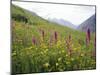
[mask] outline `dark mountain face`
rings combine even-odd
[[[95,14],[81,24],[76,28],[82,31],[87,31],[87,29],[90,29],[91,32],[95,32],[96,28],[96,14]]]
[[[62,25],[69,27],[73,29],[77,29],[75,28],[77,27],[70,22],[63,19],[59,19],[53,18],[55,19],[49,19],[49,21]]]

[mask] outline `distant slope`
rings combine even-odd
[[[91,32],[95,32],[96,28],[96,14],[95,14],[81,24],[78,26],[80,27],[76,28],[82,31],[85,31],[89,28]]]
[[[35,13],[28,10],[22,8],[18,6],[12,4],[12,11],[11,9],[12,13],[11,11],[12,17],[12,18],[14,21],[16,17],[17,18],[19,19],[16,19],[16,21],[20,21],[18,22],[24,21],[22,22],[26,21],[21,19],[24,19],[22,18],[27,19],[27,23],[32,25],[36,25],[40,24],[40,22],[44,22],[42,23],[46,22],[47,22],[47,21],[40,17]],[[41,21],[41,20],[42,20],[43,21]]]
[[[73,29],[77,29],[75,28],[77,27],[70,22],[63,19],[59,19],[53,18],[55,19],[49,19],[50,21],[55,23],[69,27]]]

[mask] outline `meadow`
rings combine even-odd
[[[95,33],[91,33],[89,29],[85,32],[83,32],[69,28],[68,27],[59,25],[55,23],[52,23],[48,21],[43,19],[35,14],[33,16],[30,12],[23,10],[23,9],[16,6],[12,5],[12,26],[11,24],[12,30],[12,55],[11,53],[12,61],[12,74],[32,73],[51,72],[58,72],[67,71],[84,70],[88,70],[95,69],[96,67],[96,38]],[[19,16],[22,16],[19,18],[24,18],[24,20],[19,19],[18,15]]]

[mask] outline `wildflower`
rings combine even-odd
[[[40,28],[39,30],[40,34],[41,38],[40,36],[42,42],[44,39],[45,34],[44,30]]]
[[[71,58],[71,61],[75,60],[73,59],[75,58]]]
[[[72,54],[72,50],[70,49],[68,49],[68,53],[70,57]]]
[[[43,54],[45,53],[41,52],[42,55],[45,55]]]
[[[86,46],[88,46],[90,42],[90,29],[88,29],[86,33]]]
[[[28,48],[29,50],[33,48],[32,46]]]
[[[48,67],[50,64],[49,63],[45,63],[44,66],[44,67]]]
[[[44,51],[44,53],[45,55],[47,51]]]
[[[61,61],[61,58],[58,58],[58,61]]]
[[[43,42],[41,45],[42,48],[46,49],[47,48],[47,44],[46,46]]]
[[[67,37],[66,43],[69,55],[71,56],[72,52],[72,40],[71,42],[72,38],[70,34],[68,38]]]
[[[67,61],[66,64],[69,65],[71,63]]]
[[[66,57],[68,57],[68,54],[66,54]]]
[[[62,54],[63,53],[66,51],[62,50]]]
[[[51,48],[53,40],[53,35],[50,36],[49,45]]]
[[[48,49],[46,49],[45,48],[44,53],[47,53]]]
[[[47,51],[48,51],[48,49],[44,50]]]
[[[55,42],[56,44],[57,40],[58,35],[56,31],[54,33]]]
[[[38,49],[37,47],[36,50]]]
[[[35,46],[36,43],[36,40],[33,36],[32,41],[32,42]]]
[[[69,35],[69,42],[70,42],[72,38],[71,39],[71,35]]]
[[[84,54],[82,52],[80,56],[84,56]]]
[[[75,52],[77,49],[78,48],[74,48]]]
[[[56,63],[56,67],[57,66],[60,64]]]
[[[44,41],[44,30],[42,30],[42,37]]]
[[[61,41],[59,40],[56,45],[58,49],[61,45]]]
[[[13,51],[12,56],[16,56],[16,53],[14,52]]]
[[[90,29],[88,29],[87,31],[87,35],[89,42],[90,40]]]

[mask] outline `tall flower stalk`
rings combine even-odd
[[[87,47],[90,43],[91,35],[90,34],[90,30],[89,27],[86,33],[86,45]]]
[[[36,45],[36,41],[35,37],[32,37],[32,42],[35,46]]]
[[[53,35],[51,35],[49,41],[49,45],[51,48],[53,41]]]
[[[67,49],[68,49],[68,53],[71,57],[72,53],[72,45],[71,41],[72,39],[71,35],[69,35],[66,41]]]
[[[44,30],[41,31],[42,35],[42,39],[44,40],[44,36],[45,36]]]
[[[57,43],[58,35],[56,31],[55,30],[54,35],[55,43]]]
[[[45,35],[45,34],[44,30],[40,28],[39,30],[41,38],[42,43],[43,42]]]

